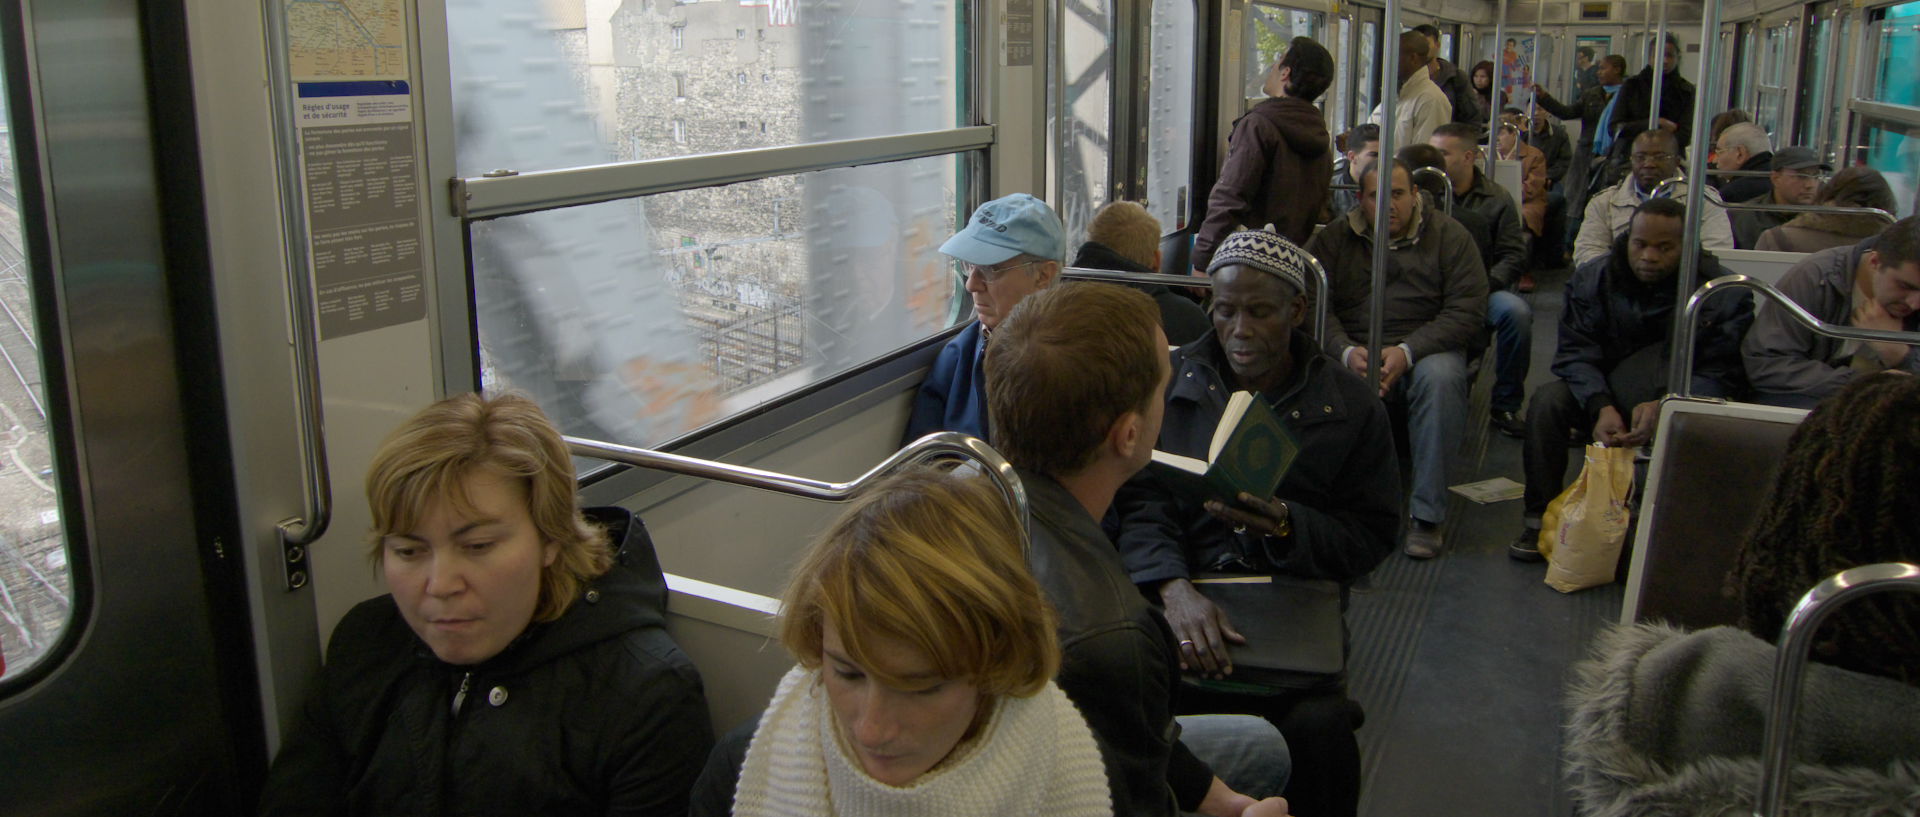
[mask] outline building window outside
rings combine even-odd
[[[673,25],[670,28],[671,48],[675,50],[683,50],[685,43],[685,25]]]
[[[675,119],[671,121],[671,129],[674,142],[679,143],[685,143],[686,139],[684,121],[679,119]]]

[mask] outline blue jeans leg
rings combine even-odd
[[[1524,298],[1511,291],[1504,290],[1490,293],[1488,307],[1488,322],[1494,333],[1495,351],[1495,380],[1490,400],[1491,410],[1518,413],[1522,405],[1525,385],[1530,367],[1533,314],[1530,306]]]
[[[1412,518],[1438,525],[1444,521],[1447,491],[1447,462],[1465,434],[1469,389],[1466,363],[1463,353],[1450,351],[1427,355],[1416,360],[1412,372],[1408,376],[1409,432],[1412,462],[1412,492],[1410,509]]]
[[[1286,742],[1276,727],[1263,718],[1249,715],[1190,715],[1177,717],[1181,730],[1180,741],[1233,790],[1257,799],[1280,795],[1289,781],[1292,763]]]

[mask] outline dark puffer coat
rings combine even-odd
[[[644,528],[624,509],[590,509],[589,517],[606,525],[621,554],[616,567],[590,585],[558,621],[533,625],[500,655],[468,668],[440,662],[404,621],[391,595],[360,603],[335,627],[326,664],[267,778],[261,812],[266,815],[679,815],[687,810],[688,790],[714,742],[699,674],[664,631],[665,584]],[[464,685],[468,689],[456,714],[454,700]]]

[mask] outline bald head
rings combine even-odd
[[[1403,83],[1417,71],[1425,69],[1431,58],[1432,46],[1428,39],[1416,29],[1401,33],[1400,42],[1400,53],[1399,78]]]

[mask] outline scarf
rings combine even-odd
[[[964,815],[1061,815],[1065,817],[1111,817],[1111,800],[1103,762],[1090,730],[1067,697],[1051,681],[1032,698],[999,697],[977,735],[957,748],[937,766],[904,788],[889,786],[869,777],[846,747],[835,724],[818,671],[796,666],[782,680],[749,744],[736,789],[732,814],[736,817],[880,817],[960,817]]]
[[[1594,155],[1605,155],[1615,139],[1610,126],[1613,112],[1618,101],[1621,85],[1603,86],[1609,96],[1609,101],[1596,123],[1593,144]]]

